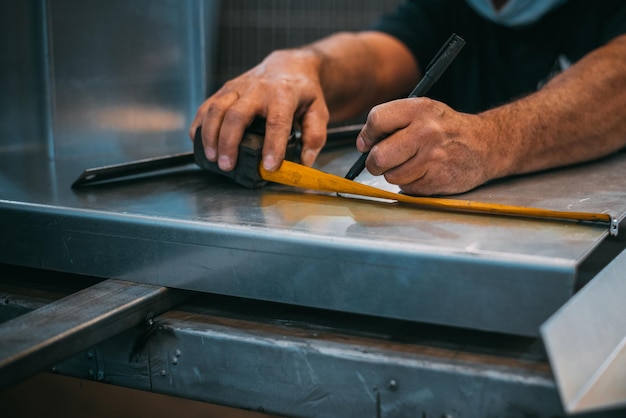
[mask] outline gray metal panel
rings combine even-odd
[[[214,72],[209,70],[214,64],[218,11],[218,0],[145,0],[125,1],[65,0],[35,1],[7,0],[0,3],[0,139],[2,146],[26,146],[33,143],[47,147],[49,156],[76,157],[98,153],[111,156],[125,154],[131,159],[158,154],[169,148],[183,147],[188,144],[187,129],[197,107],[205,97],[208,84],[213,84]],[[127,147],[129,138],[139,141],[141,146]],[[88,145],[99,140],[98,148]]]
[[[145,156],[147,151],[161,149],[187,143],[187,127],[206,91],[206,69],[203,60],[206,52],[200,40],[204,39],[204,29],[210,30],[216,27],[205,19],[204,2],[193,0],[171,2],[165,1],[139,0],[131,2],[116,0],[104,2],[89,0],[55,0],[50,2],[49,13],[51,47],[54,127],[56,154],[60,156],[77,156],[95,153],[84,145],[85,135],[89,135],[91,141],[105,141],[99,150],[110,153],[125,152],[130,159]],[[144,144],[139,147],[127,148],[129,138],[135,138]],[[216,2],[207,2],[208,9]]]
[[[541,332],[556,379],[563,404],[569,413],[607,409],[626,405],[626,250],[615,259],[541,327]]]
[[[191,166],[162,175],[75,191],[68,187],[84,168],[102,165],[91,160],[58,160],[48,164],[34,154],[20,155],[21,160],[4,153],[0,168],[0,195],[2,238],[0,242],[0,261],[49,269],[351,312],[535,336],[541,323],[560,307],[575,291],[581,265],[609,235],[606,226],[429,211],[404,206],[311,193],[275,185],[256,191],[240,188],[226,179]],[[516,180],[508,200],[515,201],[517,187],[525,187],[528,193],[519,199],[527,199],[533,184],[540,190],[546,182],[578,183],[580,193],[566,206],[578,210],[605,210],[623,217],[624,192],[615,198],[616,204],[604,198],[608,194],[584,179],[597,177],[612,178],[617,184],[606,186],[616,190],[626,181],[626,155],[621,154],[601,163]],[[346,150],[324,154],[319,167],[332,172],[345,172],[355,154]],[[543,195],[543,204],[561,207],[564,198],[556,184],[553,200]],[[474,200],[490,200],[492,186],[471,193]],[[40,169],[29,173],[23,171],[24,165]],[[46,168],[54,176],[41,181]],[[494,186],[502,190],[503,183]]]
[[[46,75],[46,17],[44,7],[45,2],[36,0],[5,0],[0,2],[0,93],[0,146],[7,149],[25,147],[35,143],[45,146],[48,139],[48,119]]]
[[[0,247],[7,262],[71,272],[117,278],[196,290],[383,316],[534,335],[538,325],[572,295],[574,267],[537,259],[543,265],[504,259],[478,260],[468,256],[417,248],[393,251],[351,239],[312,240],[298,234],[266,232],[208,225],[195,230],[188,225],[157,218],[125,217],[116,219],[98,214],[62,214],[47,207],[40,211],[4,212],[2,222],[15,228],[7,237],[11,242]]]
[[[385,321],[376,323],[367,318],[326,314],[318,311],[300,310],[227,298],[203,297],[192,300],[176,309],[155,318],[154,328],[147,334],[144,327],[132,328],[54,366],[54,372],[86,379],[236,407],[296,417],[360,417],[449,416],[471,418],[505,417],[509,418],[562,416],[559,400],[545,358],[533,340],[471,333],[448,330],[444,333],[435,329]],[[0,287],[0,296],[13,302],[0,307],[0,316],[44,300],[31,301],[23,289]],[[144,342],[137,351],[137,342]]]
[[[508,361],[489,356],[467,356],[457,351],[382,342],[373,339],[335,335],[330,332],[305,331],[296,336],[291,334],[295,330],[288,327],[263,326],[256,329],[242,321],[216,320],[188,316],[183,322],[165,314],[162,318],[168,324],[174,335],[159,334],[150,346],[152,389],[157,392],[174,395],[183,393],[190,398],[294,417],[394,417],[421,416],[482,418],[495,417],[520,418],[530,416],[552,417],[560,415],[561,410],[549,372],[543,367],[514,360]]]
[[[242,408],[296,417],[376,417],[535,418],[565,417],[540,341],[534,339],[431,326],[293,307],[203,294],[156,318],[152,330],[138,326],[109,339],[55,366],[51,371],[64,375]],[[50,303],[50,295],[42,292],[33,297],[32,290],[41,288],[58,289],[60,274],[38,270],[39,278],[58,278],[51,286],[29,282],[25,287],[0,285],[0,299],[10,302],[0,305],[0,319]],[[580,418],[615,418],[624,416],[624,409],[576,415]],[[18,278],[20,269],[5,275]]]

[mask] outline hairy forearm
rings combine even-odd
[[[493,177],[519,174],[586,161],[608,155],[626,145],[626,36],[621,36],[583,58],[569,69],[553,79],[540,91],[504,106],[487,111],[479,115],[488,123],[484,124],[492,131],[485,134],[495,140],[493,157],[495,173]]]

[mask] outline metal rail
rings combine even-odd
[[[140,284],[118,280],[107,280],[1,324],[0,333],[2,340],[0,347],[0,389],[16,383],[41,371],[66,358],[144,321],[148,315],[157,315],[172,308],[186,298],[187,292],[146,284]]]

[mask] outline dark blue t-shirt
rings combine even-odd
[[[462,0],[408,0],[400,5],[395,12],[382,17],[372,28],[394,36],[407,45],[423,69],[453,32],[466,39],[466,45],[446,72],[429,92],[428,96],[444,102],[459,111],[474,113],[502,104],[535,91],[552,76],[578,60],[586,54],[621,34],[626,33],[626,0],[570,0],[561,6],[554,9],[536,22],[525,26],[511,28],[493,23],[481,17]]]

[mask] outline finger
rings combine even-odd
[[[283,161],[289,137],[291,133],[296,106],[290,103],[283,102],[274,104],[268,111],[266,118],[266,125],[262,159],[264,168],[269,171],[273,171],[277,169]]]
[[[405,109],[403,109],[403,99],[389,102],[376,106],[370,110],[365,125],[357,137],[356,144],[358,150],[362,152],[369,151],[374,145],[394,132],[407,126],[410,122]]]
[[[221,125],[216,126],[219,131],[216,137],[218,137],[217,148],[217,160],[219,168],[224,171],[231,171],[235,167],[238,155],[238,148],[246,129],[252,122],[258,113],[258,109],[254,105],[255,101],[240,99],[231,106],[224,115]]]
[[[302,145],[301,160],[304,165],[312,166],[319,153],[325,144],[327,135],[327,127],[329,119],[329,113],[324,103],[319,105],[312,105],[310,109],[302,116]]]
[[[468,190],[473,180],[474,176],[472,172],[464,168],[456,167],[444,158],[445,154],[435,150],[428,152],[424,150],[414,157],[403,164],[388,171],[384,174],[385,178],[389,183],[399,185],[401,190],[406,193],[413,195],[440,195],[457,193]]]
[[[420,154],[412,156],[405,161],[387,170],[383,173],[387,182],[401,186],[416,182],[424,179],[428,172],[430,166],[429,161]]]
[[[201,126],[207,109],[209,105],[209,98],[200,105],[190,126],[188,134],[191,140],[194,142],[197,129]]]
[[[217,147],[219,131],[225,114],[232,105],[238,100],[239,96],[237,92],[232,91],[224,95],[207,100],[203,106],[203,113],[200,117],[200,123],[197,127],[202,126],[202,139],[205,155],[208,160],[213,162],[217,160]]]
[[[419,142],[410,137],[407,129],[401,129],[386,138],[385,140],[378,143],[371,149],[366,164],[367,169],[374,175],[381,175],[404,165],[408,161],[417,157],[420,145]]]
[[[436,195],[446,195],[458,193],[468,189],[457,189],[457,184],[454,184],[448,170],[442,170],[433,165],[423,169],[423,175],[415,180],[405,184],[399,184],[401,191],[408,194],[413,195],[429,196]],[[386,174],[384,178],[388,178]]]

